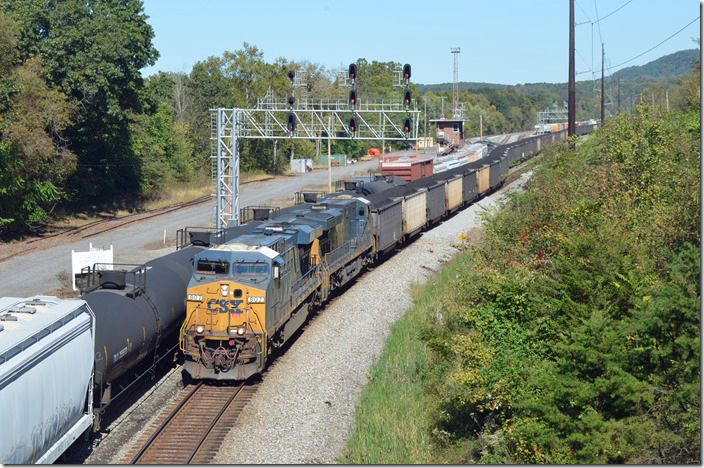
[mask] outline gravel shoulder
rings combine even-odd
[[[424,233],[413,243],[358,279],[344,294],[336,299],[310,321],[305,330],[282,356],[271,366],[258,391],[229,433],[214,463],[227,464],[263,464],[334,463],[342,453],[354,423],[355,406],[363,387],[368,381],[369,369],[381,354],[392,324],[412,305],[411,291],[456,254],[459,234],[480,226],[479,212],[495,208],[506,192],[519,189],[531,177],[529,172],[522,175],[516,182],[467,208],[433,229]]]

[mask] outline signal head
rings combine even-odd
[[[293,113],[289,113],[288,115],[287,124],[288,130],[293,134],[295,131],[296,125],[296,121],[295,114]]]
[[[410,79],[411,75],[411,65],[409,64],[405,64],[403,67],[403,74],[405,79]]]
[[[354,107],[356,105],[357,101],[357,97],[355,89],[350,91],[349,101],[350,105]]]
[[[404,130],[406,133],[410,133],[411,131],[411,120],[408,118],[407,117],[404,121]]]
[[[289,72],[288,70],[288,75],[289,79],[293,82],[293,81],[295,77],[295,72],[294,70],[290,70]]]
[[[350,132],[354,135],[357,129],[356,120],[354,117],[352,117],[349,122],[349,126]]]
[[[353,63],[349,65],[349,71],[348,69],[349,74],[349,78],[354,80],[355,78],[356,80],[357,68],[357,67],[355,63]]]
[[[409,91],[405,91],[404,96],[404,105],[408,107],[410,104],[412,99],[411,92]]]
[[[288,102],[290,106],[293,106],[295,102],[295,98],[292,96],[288,98]]]

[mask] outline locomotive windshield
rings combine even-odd
[[[196,273],[202,274],[217,275],[227,275],[229,270],[229,262],[220,260],[199,259],[196,264]]]
[[[233,275],[240,275],[253,276],[268,275],[269,266],[265,263],[235,263],[233,267]]]

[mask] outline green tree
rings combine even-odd
[[[152,45],[153,31],[146,21],[141,0],[67,0],[59,2],[52,0],[40,0],[29,2],[18,0],[1,0],[3,9],[20,20],[21,33],[18,46],[25,61],[41,55],[46,69],[46,78],[49,84],[77,102],[75,121],[66,131],[71,149],[79,158],[78,170],[71,180],[71,188],[85,200],[95,197],[108,200],[117,195],[131,193],[139,189],[139,165],[129,147],[129,116],[142,111],[141,91],[144,85],[139,69],[155,63],[158,53]]]
[[[6,67],[12,61],[5,57],[3,75],[0,86],[0,229],[20,228],[27,222],[46,220],[48,208],[66,197],[62,188],[65,180],[75,169],[75,156],[66,146],[63,133],[70,124],[74,105],[59,91],[48,87],[45,81],[45,72],[40,58],[31,59],[13,68]],[[0,39],[0,49],[13,50],[7,43],[17,36],[7,32],[14,27],[12,21],[0,20],[0,27],[8,28]]]

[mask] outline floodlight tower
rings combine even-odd
[[[458,47],[456,48],[451,48],[451,52],[454,58],[453,83],[453,117],[458,117],[458,105],[459,101],[458,94],[458,56],[460,52],[460,48]]]

